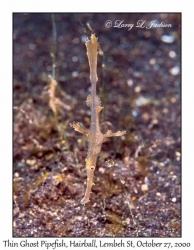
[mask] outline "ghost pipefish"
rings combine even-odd
[[[86,135],[88,137],[89,145],[87,157],[85,161],[86,161],[87,181],[87,185],[84,197],[81,201],[82,204],[89,202],[90,195],[93,184],[94,185],[93,181],[94,177],[94,173],[97,161],[98,156],[101,149],[102,144],[106,138],[116,136],[121,136],[127,133],[124,131],[120,131],[113,133],[110,129],[104,134],[101,132],[99,124],[99,115],[102,109],[100,98],[96,95],[96,85],[98,80],[97,73],[97,64],[98,48],[98,44],[96,36],[92,33],[90,41],[88,38],[86,41],[86,47],[89,64],[90,70],[91,93],[87,98],[86,102],[91,111],[91,124],[89,130],[85,128],[79,123],[73,123],[72,126],[75,130],[81,133]]]

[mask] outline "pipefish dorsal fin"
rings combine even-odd
[[[87,106],[91,108],[92,103],[92,99],[91,95],[92,94],[88,95],[87,100],[86,99]],[[99,106],[101,106],[101,102],[99,97],[97,96],[96,95],[96,99],[95,103],[96,107]]]

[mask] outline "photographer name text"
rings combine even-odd
[[[112,28],[110,27],[117,28],[127,28],[128,30],[129,31],[133,29],[134,27],[137,28],[145,29],[158,28],[171,28],[172,26],[172,24],[167,24],[163,22],[159,22],[156,20],[149,21],[143,20],[138,20],[136,24],[131,23],[127,23],[123,20],[117,20],[114,22],[110,21],[112,20],[107,20],[105,23],[105,27],[108,28]]]

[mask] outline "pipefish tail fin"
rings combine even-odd
[[[87,185],[84,197],[83,198],[81,201],[81,204],[85,204],[89,202],[90,201],[89,197],[90,199],[90,195],[93,184],[94,185],[93,181],[94,175],[95,166],[90,166],[92,167],[87,167]]]

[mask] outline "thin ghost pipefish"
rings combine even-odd
[[[72,126],[75,130],[87,136],[89,142],[88,153],[85,161],[86,163],[87,181],[87,185],[84,197],[81,201],[82,204],[89,202],[90,195],[93,184],[94,185],[93,181],[94,177],[94,173],[97,161],[98,156],[101,149],[102,144],[106,138],[110,137],[126,135],[126,131],[120,131],[113,133],[110,129],[104,134],[101,132],[99,122],[99,115],[102,109],[100,98],[96,95],[96,87],[98,79],[97,74],[97,66],[98,46],[97,37],[93,33],[91,36],[91,40],[87,39],[86,42],[86,47],[89,64],[90,70],[91,93],[87,98],[86,102],[91,111],[91,124],[89,130],[85,128],[78,123],[73,122]]]

